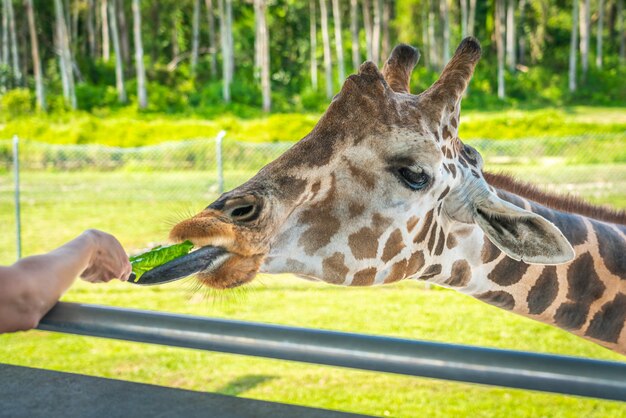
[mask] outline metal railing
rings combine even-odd
[[[603,361],[589,359],[412,340],[228,320],[73,303],[58,303],[42,320],[38,328],[43,330],[213,351],[304,362],[407,375],[542,391],[622,401],[626,401],[626,363]]]

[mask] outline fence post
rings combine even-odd
[[[16,226],[16,251],[18,260],[22,257],[21,227],[20,184],[19,148],[19,139],[17,135],[13,135],[13,157],[14,179],[15,214]]]
[[[217,134],[216,139],[216,155],[217,169],[218,187],[218,191],[221,195],[224,191],[224,183],[223,168],[222,145],[223,139],[227,133],[223,130]]]

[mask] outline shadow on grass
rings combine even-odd
[[[215,392],[221,394],[233,396],[237,396],[262,384],[277,378],[276,376],[262,375],[246,375],[238,378],[217,389]]]

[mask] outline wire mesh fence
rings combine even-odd
[[[221,189],[229,190],[251,178],[259,169],[286,151],[293,143],[256,143],[231,140],[226,136],[165,143],[141,148],[120,148],[95,145],[56,145],[19,139],[19,164],[23,254],[28,255],[52,249],[88,228],[103,229],[116,235],[128,249],[139,249],[167,239],[167,232],[173,223],[202,209],[220,195]],[[508,172],[547,189],[576,194],[595,202],[622,208],[626,206],[626,132],[621,134],[595,134],[563,138],[534,138],[511,140],[496,140],[482,139],[465,141],[481,152],[487,170]],[[16,254],[15,181],[12,140],[0,141],[0,224],[3,232],[0,237],[0,264],[14,261]]]

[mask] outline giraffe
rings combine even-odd
[[[350,75],[313,130],[285,153],[259,171],[252,179],[222,196],[199,213],[174,225],[169,237],[174,241],[190,240],[197,246],[221,246],[231,254],[226,261],[209,271],[200,272],[197,277],[205,285],[222,289],[246,284],[258,273],[292,273],[307,279],[348,286],[365,286],[386,284],[409,278],[423,280],[456,290],[493,305],[556,326],[626,355],[626,212],[614,212],[571,199],[549,195],[506,176],[483,172],[483,159],[475,149],[462,143],[458,136],[460,102],[482,52],[478,41],[471,37],[463,40],[435,83],[419,95],[409,93],[409,77],[419,58],[419,51],[405,44],[396,46],[381,71],[370,61],[361,65],[358,74]]]

